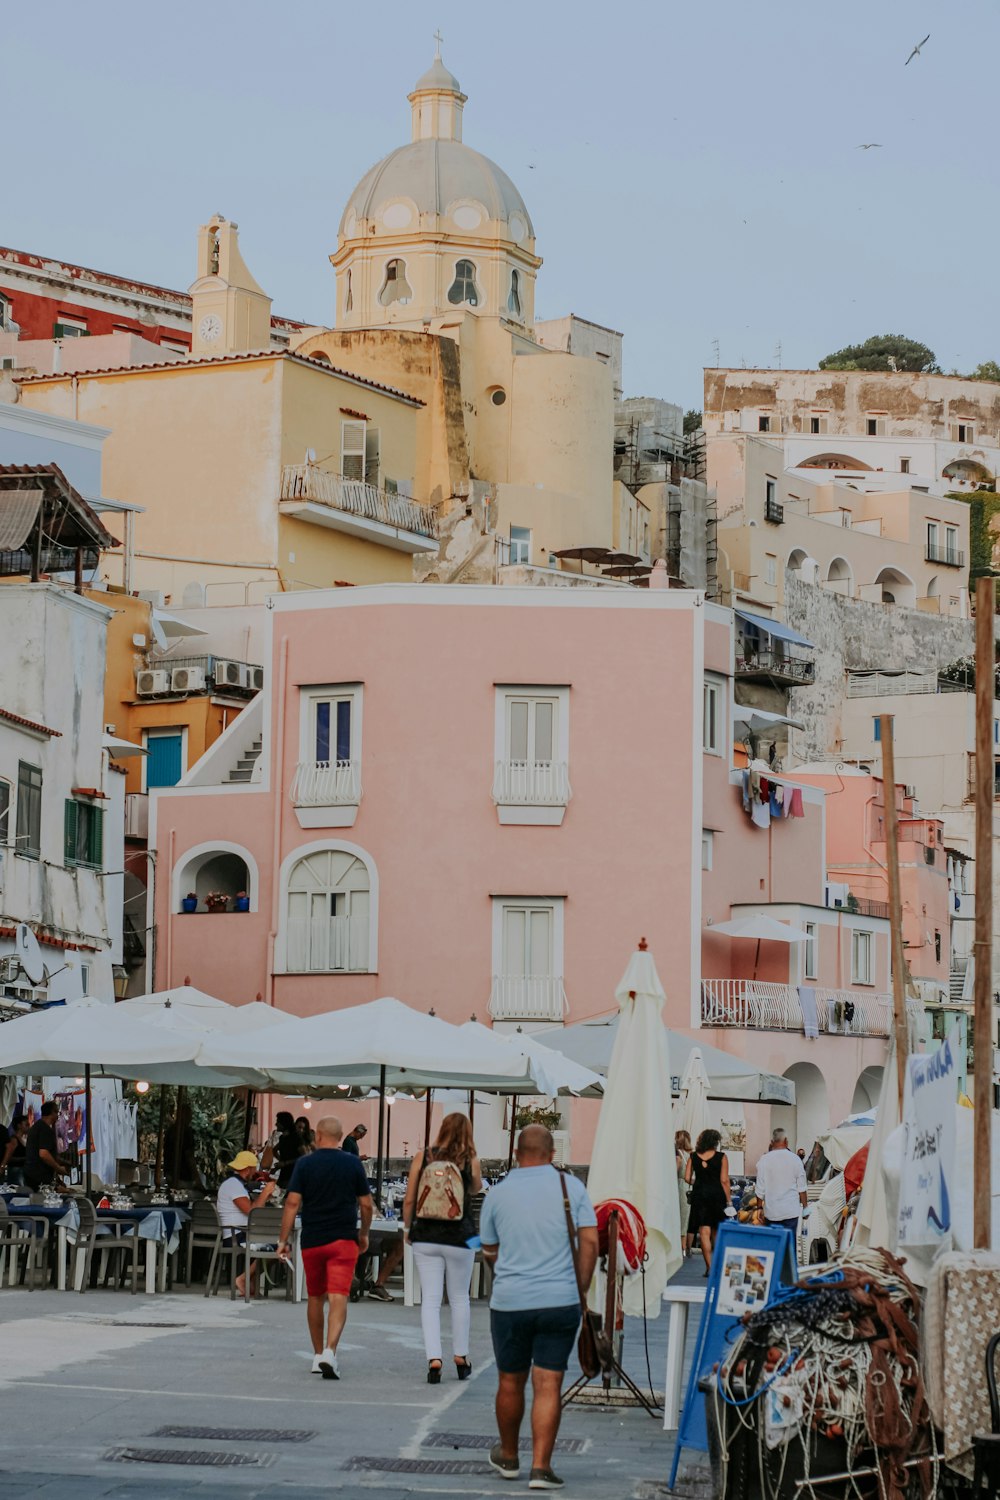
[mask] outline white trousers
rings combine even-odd
[[[457,1358],[468,1358],[471,1314],[470,1303],[470,1286],[475,1253],[472,1249],[417,1242],[412,1248],[421,1288],[421,1321],[427,1361],[442,1359],[441,1310],[446,1284],[451,1314],[452,1354]]]

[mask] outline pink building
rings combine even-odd
[[[269,601],[268,686],[177,786],[152,794],[149,839],[156,848],[157,987],[190,981],[232,1002],[261,997],[295,1015],[348,1006],[389,994],[460,1023],[473,1015],[503,1028],[559,1026],[611,1011],[615,986],[639,935],[647,936],[668,992],[667,1020],[797,1082],[800,1139],[850,1111],[860,1089],[876,1087],[887,1033],[888,941],[885,921],[826,905],[826,796],[818,787],[802,787],[804,817],[779,819],[763,831],[744,813],[740,771],[733,768],[732,615],[690,591],[384,585],[278,596]],[[710,924],[761,910],[811,931],[808,944],[745,944],[712,935]],[[422,1139],[422,1109],[401,1104],[394,1110],[393,1141]],[[595,1109],[584,1103],[572,1106],[573,1155],[585,1160]],[[857,928],[870,940],[870,970],[858,981],[849,968]],[[806,1038],[798,986],[816,990],[819,1035]],[[482,1150],[499,1149],[502,1107],[476,1124]],[[748,1113],[755,1148],[772,1120],[762,1106]],[[228,897],[225,911],[208,911],[209,896]]]

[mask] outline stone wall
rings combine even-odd
[[[804,725],[804,731],[793,732],[792,752],[798,762],[829,758],[838,754],[842,738],[841,705],[846,693],[846,673],[852,670],[877,669],[935,670],[974,651],[975,621],[955,619],[891,606],[853,600],[808,583],[785,571],[785,611],[788,624],[814,644],[815,682],[790,691],[788,713]]]

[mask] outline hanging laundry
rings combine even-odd
[[[787,815],[789,817],[804,817],[804,812],[802,792],[800,787],[795,787],[790,790]]]
[[[760,781],[760,800],[763,802],[769,802],[770,797],[771,783],[768,778],[761,776]]]
[[[744,812],[750,813],[751,808],[750,777],[750,772],[744,768],[741,775],[741,783],[743,808]]]
[[[761,793],[761,779],[759,771],[751,769],[749,773],[749,787],[751,800],[755,803],[759,801]]]
[[[783,814],[782,799],[782,788],[776,783],[772,782],[770,788],[769,809],[772,818],[781,818]]]
[[[754,825],[763,828],[769,828],[771,818],[769,802],[758,801],[753,803],[751,814],[751,818]]]

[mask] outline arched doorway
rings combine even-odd
[[[888,567],[881,569],[874,582],[881,590],[881,602],[909,608],[916,608],[916,588],[912,580],[899,569]]]
[[[851,1108],[852,1114],[875,1108],[878,1104],[884,1071],[883,1065],[872,1065],[863,1070],[856,1083]]]
[[[817,1136],[826,1132],[830,1126],[829,1100],[824,1075],[816,1065],[810,1062],[797,1062],[786,1069],[784,1076],[795,1084],[796,1105],[774,1105],[771,1111],[771,1129],[779,1127],[785,1130],[793,1150],[800,1146],[808,1153]]]
[[[828,567],[825,587],[829,590],[840,593],[849,597],[853,595],[853,572],[849,563],[842,557],[835,557]]]
[[[953,489],[975,489],[982,485],[993,486],[993,476],[985,465],[973,459],[957,459],[946,465],[942,471],[942,478],[946,480]]]

